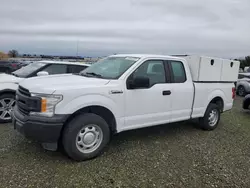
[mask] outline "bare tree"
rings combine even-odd
[[[10,50],[8,53],[9,57],[17,57],[18,55],[18,51],[16,50]]]
[[[244,59],[240,59],[240,66],[243,70],[245,67],[249,67],[250,65],[250,56],[246,56]]]

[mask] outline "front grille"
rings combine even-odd
[[[27,96],[31,96],[31,95],[28,89],[24,88],[21,86],[19,86],[18,91],[23,95]]]
[[[19,86],[16,96],[16,102],[17,108],[21,114],[26,116],[27,114],[28,116],[31,111],[39,111],[41,109],[40,106],[40,98],[34,97],[31,96],[31,94],[28,89],[24,88],[21,86]]]
[[[30,111],[23,108],[19,106],[17,106],[19,111],[21,112],[21,114],[25,115],[29,115]]]

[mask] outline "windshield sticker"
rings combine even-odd
[[[127,57],[124,59],[131,61],[138,61],[139,59],[140,58],[132,57]]]
[[[42,66],[40,67],[44,66],[44,63],[36,63],[38,64],[33,64],[35,65]]]

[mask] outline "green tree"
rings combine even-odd
[[[9,57],[17,57],[18,55],[18,51],[16,50],[10,50],[8,53]]]

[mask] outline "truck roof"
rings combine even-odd
[[[112,57],[129,57],[144,58],[165,58],[180,59],[184,59],[180,57],[170,56],[165,55],[149,54],[115,54],[117,55],[112,55]]]
[[[39,62],[43,63],[58,64],[68,64],[66,65],[70,64],[75,65],[90,66],[90,64],[78,62],[74,62],[60,61],[55,61],[43,60],[41,61],[36,61]]]
[[[216,57],[211,57],[200,55],[168,55],[146,54],[115,54],[117,55],[112,55],[112,57],[128,57],[145,58],[166,58],[175,59],[182,60],[186,60],[185,58],[189,56],[192,57],[199,57],[210,58],[214,58]],[[215,59],[219,59],[223,60],[223,58],[217,58]],[[237,61],[234,60],[229,60],[235,62]]]

